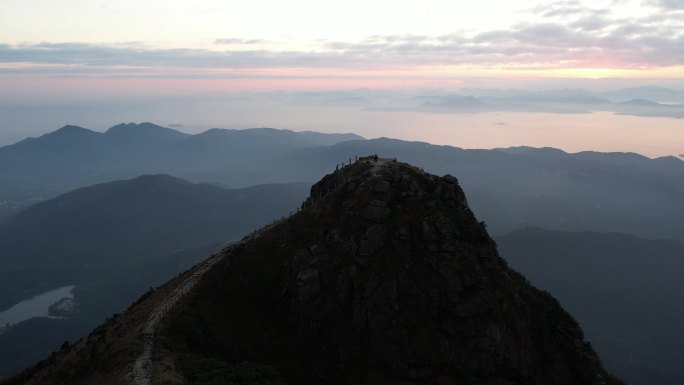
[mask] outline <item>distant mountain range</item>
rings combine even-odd
[[[518,228],[532,226],[562,230],[618,231],[648,237],[684,239],[684,207],[680,204],[684,191],[684,161],[675,157],[652,159],[634,154],[585,152],[570,154],[553,149],[516,148],[488,150],[470,150],[383,138],[368,141],[355,136],[317,134],[263,129],[238,131],[212,130],[196,135],[187,135],[149,124],[125,127],[149,139],[144,146],[132,139],[112,142],[110,138],[123,138],[127,135],[100,134],[73,127],[65,128],[39,138],[0,148],[0,201],[12,199],[30,203],[38,197],[47,197],[96,182],[145,174],[166,173],[196,182],[216,182],[228,186],[241,186],[277,182],[310,181],[357,156],[377,153],[406,160],[434,173],[459,175],[473,205],[495,235]]]
[[[538,91],[532,91],[520,89],[489,89],[465,88],[457,90],[458,95],[470,95],[479,99],[492,101],[509,100],[532,100],[544,102],[581,103],[604,103],[608,102],[617,103],[627,100],[634,99],[647,99],[663,103],[673,103],[684,102],[684,90],[676,90],[664,87],[656,86],[644,86],[642,87],[633,87],[602,92],[595,92],[580,88],[551,89]]]
[[[331,144],[345,140],[363,139],[355,134],[326,134],[269,129],[233,130],[213,129],[197,135],[190,135],[149,123],[116,125],[103,134],[76,126],[67,126],[37,138],[29,138],[12,145],[0,148],[0,219],[27,206],[26,202],[48,199],[60,194],[77,188],[118,179],[132,178],[144,174],[168,173],[200,182],[223,181],[227,186],[242,187],[263,183],[288,182],[280,178],[251,177],[255,168],[264,166],[275,156],[297,149]]]
[[[684,243],[666,240],[648,240],[625,234],[581,232],[563,232],[534,229],[523,229],[496,238],[501,254],[514,268],[522,273],[537,287],[550,291],[578,320],[608,369],[617,374],[630,385],[680,385],[684,379],[684,336],[681,332],[681,326],[684,322],[684,310],[680,305],[684,300],[684,283],[681,278],[684,267]]]
[[[532,92],[521,95],[513,96],[507,99],[512,101],[527,102],[550,103],[586,104],[603,104],[610,103],[610,100],[598,96],[588,91],[581,89],[563,89],[559,90],[552,90]]]
[[[656,86],[643,86],[641,87],[633,87],[611,91],[599,93],[600,96],[607,98],[614,102],[618,102],[623,100],[636,99],[647,99],[662,103],[684,103],[684,91],[680,91],[664,87]]]
[[[419,97],[421,104],[417,106],[400,108],[394,110],[405,110],[446,113],[488,112],[501,111],[564,113],[568,114],[577,113],[589,113],[598,109],[626,115],[684,118],[684,92],[656,87],[645,87],[629,89],[606,93],[595,93],[582,89],[567,89],[539,91],[462,89],[457,94],[426,96]]]
[[[657,102],[670,103],[684,102],[684,90],[676,90],[664,87],[656,86],[643,86],[641,87],[633,87],[602,92],[594,92],[579,88],[571,89],[559,89],[553,90],[533,91],[518,89],[493,89],[471,88],[463,88],[456,91],[461,95],[470,95],[485,100],[500,100],[520,98],[535,96],[547,95],[556,100],[562,100],[575,102],[580,101],[586,97],[590,100],[605,102],[607,100],[614,103],[632,99],[649,99]],[[584,96],[579,99],[578,96]]]

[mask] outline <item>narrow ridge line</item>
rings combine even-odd
[[[157,305],[149,315],[145,325],[141,333],[141,339],[143,343],[143,351],[136,359],[133,365],[130,384],[135,385],[151,385],[153,373],[153,363],[152,358],[154,343],[154,336],[157,327],[165,315],[186,295],[192,290],[201,279],[205,273],[211,269],[217,263],[236,250],[237,248],[258,237],[265,231],[285,221],[288,217],[283,217],[268,224],[246,236],[240,240],[231,244],[226,247],[219,253],[211,256],[205,260],[199,268],[172,291],[170,295]]]
[[[258,237],[265,231],[283,222],[299,211],[297,211],[274,221],[251,233],[240,240],[229,245],[220,252],[207,258],[195,272],[172,291],[172,293],[155,307],[148,317],[145,325],[141,333],[141,339],[143,343],[143,352],[135,359],[130,377],[130,385],[151,385],[153,374],[153,359],[154,336],[157,327],[165,315],[186,295],[195,287],[205,273],[211,269],[214,265],[241,246]],[[374,162],[376,167],[383,166],[391,162],[396,162],[396,159],[379,158]],[[356,163],[365,161],[370,163],[370,159],[357,158]]]

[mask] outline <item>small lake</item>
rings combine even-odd
[[[71,292],[76,286],[66,286],[43,293],[27,300],[21,301],[5,311],[0,313],[0,326],[4,326],[8,323],[13,324],[35,317],[44,317],[48,316],[48,312],[49,306],[57,302],[64,297],[73,298]]]

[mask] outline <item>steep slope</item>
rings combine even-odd
[[[587,344],[577,323],[549,295],[530,286],[522,276],[507,268],[482,224],[475,219],[454,176],[436,177],[405,164],[381,160],[378,164],[360,162],[329,175],[312,187],[311,193],[300,212],[245,239],[142,299],[125,313],[97,329],[90,337],[6,383],[46,384],[125,383],[147,384],[151,372],[151,383],[386,384],[619,384],[602,369],[597,357]]]
[[[681,278],[684,267],[684,243],[666,240],[648,240],[625,234],[581,232],[561,232],[527,228],[496,238],[502,256],[516,269],[521,272],[540,288],[548,290],[578,319],[588,338],[604,360],[606,367],[632,385],[675,385],[684,383],[684,337],[681,332],[681,326],[684,322],[684,311],[679,304],[684,303],[684,283]]]

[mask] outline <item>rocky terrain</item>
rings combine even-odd
[[[390,160],[356,162],[328,175],[312,187],[310,195],[299,212],[225,251],[222,255],[196,267],[140,299],[128,311],[105,324],[74,346],[67,346],[46,361],[7,382],[34,384],[122,384],[134,382],[134,362],[149,346],[144,340],[151,315],[154,319],[153,350],[148,353],[152,384],[455,384],[540,385],[621,384],[606,372],[575,321],[551,296],[532,287],[523,276],[508,268],[482,223],[476,220],[455,177],[430,175],[412,166]],[[176,295],[194,274],[201,275],[183,297]],[[154,318],[162,305],[163,317]]]

